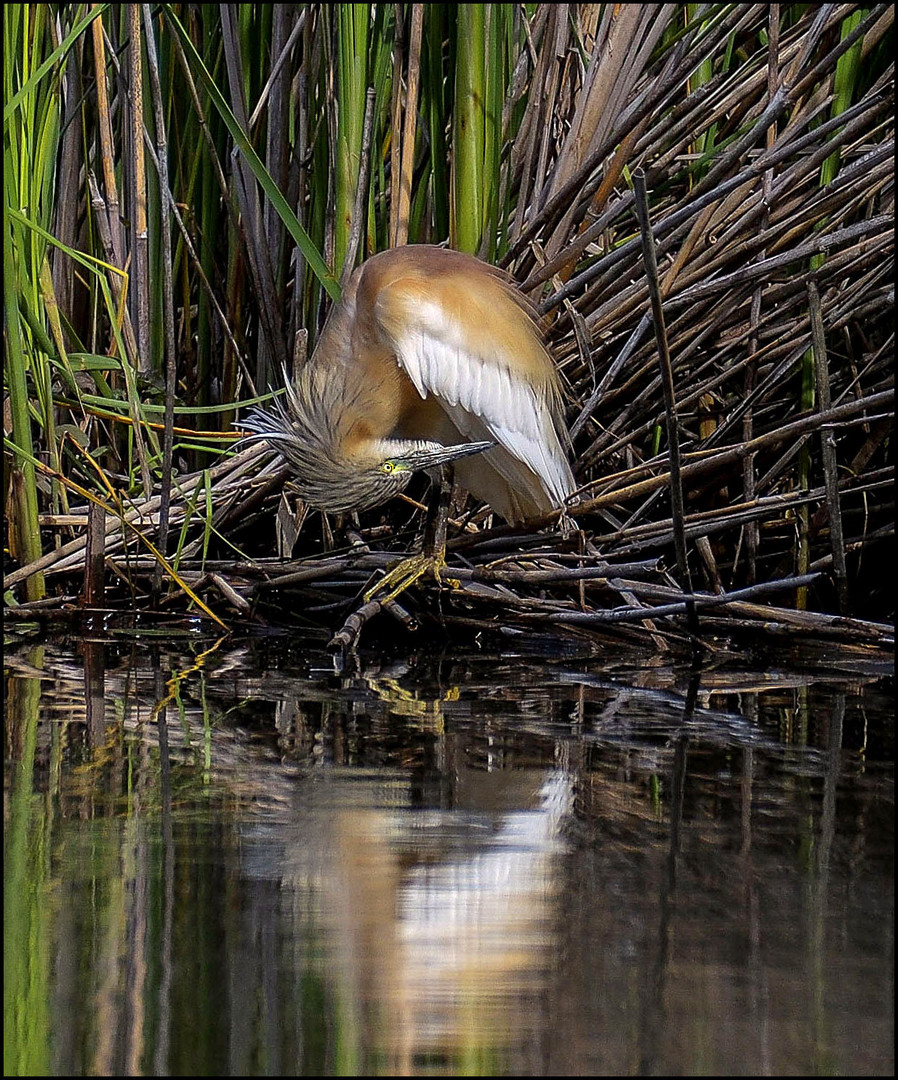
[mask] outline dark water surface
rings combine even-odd
[[[366,653],[339,673],[320,643],[285,637],[221,643],[169,630],[137,641],[6,641],[4,1074],[107,1075],[894,1074],[894,705],[887,663],[863,650],[797,649],[760,657],[720,645],[694,673],[687,662],[614,643],[600,656],[517,654],[513,644],[463,651],[436,643],[397,660]]]

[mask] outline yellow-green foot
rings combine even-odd
[[[436,554],[425,554],[412,556],[402,560],[363,595],[366,604],[375,598],[382,603],[391,601],[430,571],[438,584],[443,584],[442,572],[446,567],[445,552]],[[445,582],[456,589],[461,584],[455,579],[447,578]]]

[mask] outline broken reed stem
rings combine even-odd
[[[379,600],[372,600],[356,610],[346,619],[342,627],[328,642],[328,649],[351,649],[356,643],[364,625],[383,608]]]
[[[820,431],[827,508],[830,522],[830,535],[833,558],[833,571],[836,582],[840,615],[846,615],[848,610],[848,590],[844,538],[842,524],[841,505],[839,496],[835,430],[831,427],[823,426]],[[820,413],[830,410],[830,387],[828,363],[819,291],[815,280],[810,280],[807,285],[809,315],[810,319],[818,406]]]
[[[419,629],[419,621],[407,609],[395,600],[380,601],[372,600],[355,611],[348,617],[341,628],[328,642],[328,648],[337,651],[346,651],[354,648],[363,627],[369,620],[382,610],[399,622],[410,633]]]
[[[86,553],[84,572],[84,603],[86,607],[103,607],[105,602],[105,555],[106,533],[106,513],[102,507],[94,503],[90,503],[88,509],[88,519]]]
[[[666,332],[655,248],[649,219],[648,198],[644,170],[638,169],[633,172],[636,211],[641,233],[643,257],[661,368],[665,405],[670,467],[670,487],[675,549],[679,575],[685,592],[692,593],[692,587],[688,564],[685,538],[684,511],[680,458],[678,423],[672,368]],[[687,620],[690,632],[697,636],[699,632],[698,619],[694,603],[687,599],[686,604]]]

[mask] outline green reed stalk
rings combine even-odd
[[[449,94],[444,76],[443,45],[446,35],[446,9],[444,5],[428,5],[425,16],[422,82],[422,112],[426,117],[428,136],[433,236],[440,239],[450,235],[450,210],[449,149],[446,138],[447,120],[449,113]]]
[[[4,319],[6,346],[5,381],[10,403],[13,442],[23,453],[11,461],[6,508],[13,525],[11,540],[15,554],[24,564],[36,560],[42,553],[38,518],[39,504],[35,470],[30,460],[36,451],[31,422],[36,419],[55,465],[59,461],[48,356],[42,347],[47,335],[36,339],[22,313],[30,309],[37,325],[43,325],[45,289],[51,290],[44,225],[52,218],[60,119],[59,75],[44,58],[46,53],[58,60],[65,56],[58,48],[54,50],[49,24],[50,10],[42,6],[7,5],[4,9],[4,187]],[[29,600],[41,599],[45,593],[44,575],[37,574],[28,580],[26,594]],[[60,505],[59,492],[53,485],[53,504]]]
[[[6,378],[12,417],[12,439],[24,454],[24,460],[11,461],[11,489],[7,497],[11,502],[9,509],[14,521],[17,556],[22,563],[31,563],[42,555],[38,517],[38,504],[35,471],[30,459],[34,454],[31,429],[24,343],[25,333],[18,309],[16,268],[13,252],[16,243],[9,219],[4,212],[4,323],[7,350],[6,363]],[[28,601],[40,600],[45,594],[44,576],[39,573],[27,578],[26,593]],[[5,163],[4,173],[9,177],[11,170]]]
[[[507,80],[505,59],[506,45],[513,17],[513,4],[488,4],[486,8],[484,85],[483,164],[481,184],[481,214],[482,230],[478,253],[487,261],[494,261],[497,249],[500,182],[500,163],[503,140],[502,117]]]
[[[10,774],[4,825],[4,1076],[50,1075],[52,1068],[51,944],[50,905],[46,900],[50,887],[51,817],[42,812],[42,800],[35,798],[35,768],[42,715],[40,682],[34,679],[9,679],[6,704],[7,738],[21,750],[16,768]],[[45,663],[44,646],[35,646],[22,658],[39,671]]]
[[[486,77],[484,51],[486,28],[486,4],[460,4],[457,9],[455,92],[453,123],[453,154],[451,176],[450,240],[452,247],[471,253],[477,253],[483,234],[483,217],[482,208],[484,169]]]
[[[364,4],[337,4],[338,63],[337,74],[337,88],[338,110],[336,140],[336,194],[334,256],[333,272],[338,276],[343,264],[349,243],[359,175],[368,73],[367,69],[370,13],[369,6]]]
[[[715,149],[717,132],[719,124],[715,122],[699,135],[695,143],[695,152],[705,157],[705,161],[694,168],[694,182],[699,181],[711,165],[710,159]],[[714,62],[710,56],[701,61],[688,81],[691,92],[710,82],[714,75]],[[685,20],[687,27],[708,11],[706,5],[688,2],[685,6]],[[731,34],[728,40],[725,52],[721,62],[720,70],[725,72],[730,70],[735,42],[735,35]]]
[[[375,90],[374,124],[366,206],[367,215],[363,256],[366,257],[389,246],[390,226],[386,193],[389,186],[385,165],[387,140],[392,145],[392,91],[398,77],[394,70],[392,42],[396,30],[394,5],[377,5],[371,35],[370,81]],[[425,11],[425,27],[428,15]]]

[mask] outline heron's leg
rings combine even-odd
[[[446,544],[449,506],[452,494],[454,471],[451,463],[441,467],[439,479],[435,482],[436,492],[430,503],[425,526],[422,554],[403,559],[363,595],[366,603],[375,597],[383,603],[392,600],[427,573],[431,572],[439,585],[443,580],[441,575],[446,566]],[[458,583],[450,578],[447,583],[458,588]]]

